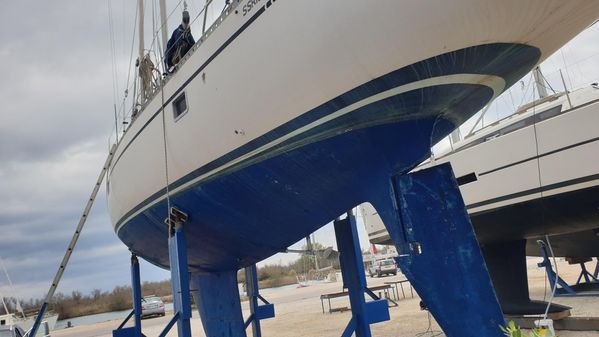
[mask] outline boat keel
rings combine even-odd
[[[417,291],[425,305],[448,337],[487,336],[503,336],[498,326],[505,323],[486,265],[450,165],[444,164],[410,174],[392,176],[390,198],[383,198],[373,202],[400,254],[397,261],[402,271]]]
[[[504,314],[509,315],[533,315],[544,314],[548,303],[543,301],[530,300],[527,275],[526,256],[526,239],[512,241],[491,243],[486,243],[481,247],[499,300]],[[553,303],[550,307],[549,312],[554,313],[564,311],[571,308]]]
[[[191,274],[190,284],[193,297],[198,309],[206,336],[231,337],[246,337],[245,329],[237,283],[237,271],[231,271],[206,273],[195,273]]]

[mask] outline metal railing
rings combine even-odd
[[[164,52],[155,52],[158,45],[154,40],[161,34],[163,29],[168,29],[166,25],[160,27],[154,34],[154,39],[152,42],[151,49],[146,52],[151,55],[156,62],[155,66],[158,70],[162,69],[161,76],[154,76],[154,85],[146,99],[141,101],[138,96],[134,85],[137,80],[137,76],[138,67],[134,68],[136,79],[129,89],[127,88],[125,99],[126,99],[130,88],[134,90],[130,104],[123,103],[121,112],[115,112],[115,127],[108,140],[109,149],[114,144],[118,144],[136,119],[141,115],[149,103],[154,100],[163,88],[170,80],[171,76],[166,75],[164,67]],[[186,62],[218,28],[230,14],[234,12],[241,2],[241,0],[225,0],[224,7],[219,15],[213,18],[209,14],[209,10],[214,8],[216,4],[214,0],[208,0],[190,23],[190,27],[194,27],[196,24],[201,23],[201,36],[175,67],[175,71],[183,66]],[[126,111],[125,106],[131,106]],[[168,16],[170,17],[175,11]]]

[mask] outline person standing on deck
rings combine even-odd
[[[166,69],[169,70],[177,64],[187,53],[191,49],[195,42],[190,29],[190,18],[189,13],[186,9],[183,13],[182,23],[178,27],[172,34],[171,38],[168,41],[165,53],[165,59]]]

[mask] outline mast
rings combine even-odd
[[[538,66],[533,69],[533,75],[535,80],[536,86],[539,96],[539,98],[543,98],[548,96],[547,90],[545,85],[544,82],[544,77],[539,66]]]
[[[140,63],[143,58],[144,54],[144,1],[142,0],[138,0],[139,25],[138,31],[139,31],[139,56]]]
[[[12,292],[14,294],[15,304],[15,309],[19,312],[20,312],[23,318],[25,318],[26,317],[20,303],[20,299],[17,295],[16,297],[16,292],[14,291],[14,287],[5,265],[3,259],[0,258],[0,265],[1,265]],[[2,301],[4,306],[7,313],[8,315],[8,310],[6,309],[6,305],[4,302],[4,298],[2,298]]]
[[[166,7],[166,0],[160,0],[160,10],[161,26],[160,26],[162,37],[163,53],[166,53],[167,44],[168,40],[167,32],[168,28],[167,22]]]
[[[6,315],[10,315],[10,313],[7,307],[4,296],[0,296],[5,312]]]

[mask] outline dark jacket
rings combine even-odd
[[[173,32],[171,37],[168,41],[167,45],[167,49],[165,53],[165,63],[168,69],[169,69],[178,63],[183,56],[188,52],[195,43],[195,41],[189,28],[185,30],[182,25],[178,25],[180,26]]]

